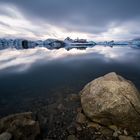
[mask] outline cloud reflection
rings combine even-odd
[[[103,60],[104,62],[108,63],[111,61],[117,61],[121,63],[123,62],[127,63],[126,62],[134,61],[139,58],[140,54],[140,52],[139,50],[128,47],[118,47],[110,48],[112,47],[95,46],[97,47],[89,48],[88,48],[84,50],[72,49],[70,51],[64,50],[66,49],[53,50],[49,50],[45,48],[41,47],[39,47],[32,49],[24,50],[8,49],[0,51],[0,71],[2,71],[6,69],[13,68],[13,71],[16,72],[21,72],[25,71],[29,69],[34,65],[38,65],[48,63],[54,60],[66,62],[71,61],[73,61],[77,59],[82,59],[82,60],[86,59],[90,59],[94,61],[98,58],[99,59]]]

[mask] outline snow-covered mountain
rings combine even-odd
[[[85,48],[90,46],[91,47],[92,47],[96,45],[112,46],[119,45],[136,45],[134,46],[140,47],[140,39],[134,39],[130,41],[105,41],[101,42],[89,41],[83,39],[79,39],[73,40],[69,38],[65,39],[64,41],[60,40],[54,39],[40,40],[34,41],[22,39],[10,39],[0,38],[0,50],[3,49],[9,48],[24,49],[32,48],[37,47],[45,47],[49,49],[53,49],[66,48],[79,48],[84,46]]]
[[[62,41],[54,39],[48,39],[44,41],[40,40],[35,41],[31,41],[22,39],[0,39],[0,49],[12,48],[21,49],[25,49],[37,47],[37,46],[42,47],[42,46],[47,48],[50,49],[57,49],[61,48],[65,46],[65,43]]]
[[[103,45],[108,46],[121,45],[128,45],[132,42],[130,41],[105,41],[103,42],[96,42],[97,45]]]
[[[63,41],[58,40],[54,39],[48,39],[44,41],[43,42],[44,47],[48,48],[49,49],[55,49],[64,48],[65,46],[65,42]]]
[[[122,45],[135,45],[140,46],[140,39],[133,39],[135,40],[125,41],[108,41],[100,42],[96,42],[97,45],[102,45],[109,46]]]
[[[13,48],[19,49],[23,49],[32,48],[36,46],[36,43],[34,41],[30,41],[22,39],[0,39],[0,49]]]

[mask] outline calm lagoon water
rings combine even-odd
[[[26,50],[22,50],[8,49],[0,51],[0,116],[10,113],[20,111],[21,105],[26,110],[28,110],[28,104],[31,105],[33,100],[37,100],[40,98],[45,99],[49,96],[53,96],[54,93],[59,93],[67,91],[72,92],[78,93],[82,89],[84,85],[92,80],[109,72],[113,71],[134,82],[136,86],[140,89],[140,64],[139,66],[140,58],[140,49],[135,47],[127,46],[103,47],[105,46],[96,46],[92,48],[88,48],[84,50],[72,49],[68,51],[64,49],[54,50],[49,50],[45,48],[38,47],[38,48]]]

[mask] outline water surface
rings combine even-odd
[[[28,111],[28,104],[32,105],[32,100],[37,100],[40,98],[45,99],[50,96],[57,92],[58,94],[64,91],[68,90],[69,92],[73,92],[78,93],[82,89],[84,85],[92,80],[109,72],[115,72],[134,82],[137,87],[140,88],[140,67],[139,63],[140,57],[140,50],[137,48],[129,46],[118,46],[112,47],[96,46],[92,48],[88,48],[84,50],[72,49],[68,51],[64,49],[54,50],[49,50],[45,48],[38,47],[33,49],[25,50],[8,49],[0,51],[0,115],[6,114],[18,111],[20,111],[21,104]]]

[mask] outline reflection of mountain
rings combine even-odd
[[[80,49],[84,49],[90,47],[94,47],[95,45],[110,46],[110,47],[117,46],[124,46],[128,45],[134,48],[139,48],[140,46],[140,39],[136,39],[129,41],[106,41],[100,42],[88,41],[84,39],[77,39],[73,40],[69,38],[66,38],[64,41],[55,39],[48,39],[43,41],[41,40],[34,41],[21,39],[0,39],[0,50],[3,49],[9,48],[24,49],[39,47],[43,47],[47,48],[51,50],[53,49],[57,49],[64,48],[68,50],[75,48]]]
[[[129,45],[130,43],[130,41],[112,41],[114,40],[110,41],[98,42],[95,44],[99,45],[110,46],[123,45]]]
[[[140,47],[140,38],[137,38],[132,40],[132,45],[135,45]]]
[[[136,49],[140,49],[140,45],[130,45],[130,47]]]
[[[62,41],[54,39],[50,39],[43,41],[43,46],[49,49],[57,49],[64,48],[65,47],[65,43]],[[38,45],[39,45],[39,44],[38,43]]]
[[[132,40],[134,41],[140,41],[140,38],[136,38],[134,39]]]
[[[83,46],[79,47],[75,46],[73,47],[66,47],[66,51],[67,49],[68,51],[74,48],[78,49],[79,50],[84,50],[88,47],[87,46]]]

